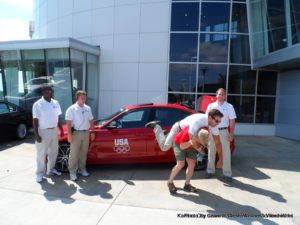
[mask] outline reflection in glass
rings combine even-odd
[[[169,69],[169,91],[176,92],[195,92],[196,78],[196,65],[194,64],[170,64]]]
[[[249,36],[247,35],[238,35],[232,34],[231,37],[230,57],[230,61],[231,63],[246,64],[250,64],[250,53],[249,40]]]
[[[201,10],[201,31],[212,32],[228,32],[229,25],[230,9],[230,4],[228,3],[202,3]]]
[[[196,58],[197,60],[197,50],[198,34],[173,34],[175,33],[171,34],[170,47],[170,61],[174,62],[178,61],[179,62],[191,62],[195,61]]]
[[[97,118],[96,111],[97,113],[98,99],[98,57],[90,54],[87,54],[87,102],[88,104],[91,108],[93,112],[93,115],[96,119]]]
[[[300,42],[300,4],[299,0],[291,0],[290,3],[291,16],[291,20],[292,38],[292,44],[296,44]]]
[[[228,89],[228,93],[233,94],[255,94],[256,73],[256,71],[252,71],[250,66],[233,66],[233,65],[229,67],[229,78]]]
[[[256,110],[256,123],[274,123],[275,102],[275,97],[257,97]]]
[[[83,52],[73,49],[71,49],[71,61],[72,75],[73,91],[74,95],[76,91],[79,90],[86,90],[85,82],[86,74],[86,54]]]
[[[237,33],[248,33],[247,14],[246,4],[241,4],[233,3],[232,6],[232,16],[231,31]]]
[[[226,88],[227,69],[227,65],[217,65],[201,64],[199,65],[198,76],[198,93],[215,93],[219,87],[220,89],[221,87]]]
[[[175,3],[173,4],[172,5],[172,14],[171,31],[198,31],[199,15],[199,3]]]
[[[8,101],[20,106],[21,98],[24,94],[24,79],[22,71],[21,62],[21,58],[20,51],[2,51],[4,52],[0,52],[0,57],[1,75],[2,89],[1,87],[2,92],[2,96]]]
[[[273,71],[259,71],[258,80],[257,94],[262,95],[276,95],[277,81],[277,72]]]
[[[49,75],[48,78],[51,79],[54,91],[54,95],[55,99],[58,99],[62,110],[62,114],[63,114],[61,118],[64,118],[64,114],[66,110],[72,103],[72,98],[71,79],[71,75],[69,55],[69,48],[64,48],[62,49],[47,49],[46,52],[47,66]]]
[[[195,108],[195,95],[193,94],[181,94],[169,93],[168,96],[168,103],[176,103],[181,104],[189,108],[194,110]]]
[[[200,34],[200,45],[199,62],[218,62],[227,63],[228,49],[228,35],[226,34],[219,34],[204,33]]]
[[[237,116],[237,122],[252,123],[254,122],[254,101],[255,101],[254,97],[242,96],[228,96],[228,102],[232,104],[236,112]]]

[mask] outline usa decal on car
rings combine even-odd
[[[115,139],[114,142],[114,151],[118,153],[121,153],[126,154],[130,149],[129,142],[128,144],[128,139],[124,138],[125,139]]]

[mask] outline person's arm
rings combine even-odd
[[[33,121],[33,125],[35,136],[35,140],[39,143],[41,143],[42,139],[39,134],[38,130],[39,124],[39,120],[36,118],[34,118]]]
[[[235,119],[230,119],[229,122],[229,141],[231,142],[234,138],[235,123]]]
[[[91,141],[94,141],[95,137],[94,122],[93,120],[90,120],[90,128],[91,132],[90,130],[91,136]]]
[[[67,124],[68,138],[68,142],[71,143],[73,142],[72,131],[72,121],[71,120],[67,120],[66,126]]]

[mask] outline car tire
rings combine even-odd
[[[66,142],[62,142],[64,143],[59,143],[58,155],[57,158],[55,168],[60,171],[63,172],[68,172],[68,166],[70,150],[70,144]]]
[[[20,140],[24,139],[27,135],[27,125],[25,123],[22,123],[18,124],[18,125],[16,129],[16,137]]]
[[[207,159],[207,155],[206,157],[204,157],[202,161],[200,161],[196,160],[196,165],[194,170],[206,170],[207,166],[207,161],[208,163]]]

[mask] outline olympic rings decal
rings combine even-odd
[[[122,146],[114,146],[114,151],[118,153],[123,153],[123,154],[127,153],[130,149],[130,146],[129,145],[126,145]]]

